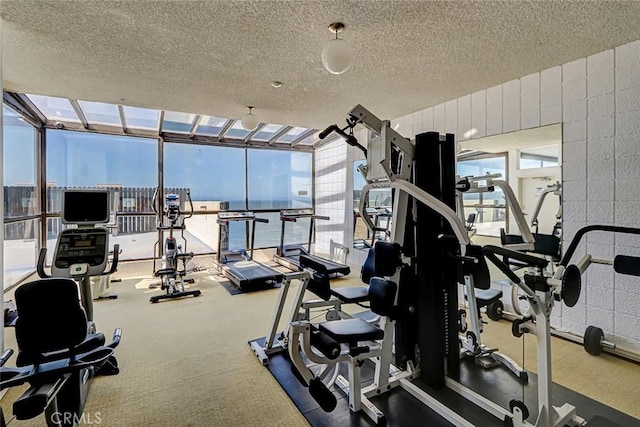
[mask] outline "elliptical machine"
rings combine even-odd
[[[156,303],[163,299],[170,299],[202,295],[200,290],[185,291],[184,283],[194,283],[194,279],[185,279],[184,276],[188,273],[187,264],[194,256],[193,252],[186,252],[187,242],[183,232],[186,228],[185,221],[193,215],[193,205],[189,189],[186,193],[190,209],[188,214],[184,215],[180,208],[180,197],[176,194],[172,193],[165,195],[165,202],[161,214],[157,205],[159,188],[155,190],[151,206],[158,219],[157,230],[162,232],[168,230],[169,234],[164,241],[161,269],[156,270],[156,260],[159,256],[160,239],[154,244],[154,255],[153,266],[154,276],[161,278],[160,288],[167,292],[162,295],[157,295],[150,298],[150,303]],[[174,234],[174,230],[180,230],[182,239],[184,243],[184,252],[182,245],[178,244]],[[166,216],[169,225],[163,224]],[[180,268],[180,261],[183,266]]]
[[[115,329],[112,343],[105,345],[105,335],[96,332],[93,316],[91,289],[91,277],[113,274],[117,270],[119,245],[115,244],[111,266],[107,271],[108,255],[108,229],[95,226],[109,221],[109,192],[92,190],[67,190],[63,193],[62,224],[76,224],[78,228],[67,228],[59,234],[49,276],[44,270],[47,248],[41,248],[36,271],[42,279],[21,285],[14,294],[19,315],[14,325],[19,351],[16,361],[17,368],[1,367],[0,372],[0,390],[29,383],[30,387],[13,403],[13,412],[18,420],[27,420],[44,412],[48,427],[71,427],[80,423],[92,378],[96,375],[114,375],[120,372],[113,354],[121,339],[121,329]],[[14,354],[10,348],[0,358],[0,367]]]

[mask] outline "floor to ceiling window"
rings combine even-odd
[[[98,188],[111,190],[112,231],[111,244],[119,243],[122,251],[121,259],[132,259],[152,257],[154,244],[157,238],[156,220],[151,207],[152,199],[157,183],[158,156],[157,155],[157,139],[150,139],[61,130],[47,130],[46,147],[47,212],[47,245],[50,253],[55,245],[55,241],[63,226],[60,222],[61,200],[62,191],[66,188]],[[49,262],[53,254],[49,253]]]
[[[40,224],[40,208],[38,204],[37,165],[37,130],[9,108],[3,106],[3,137],[4,221],[4,288],[16,282],[24,276],[34,271],[36,267]]]
[[[279,210],[286,209],[300,209],[312,207],[311,154],[299,152],[252,149],[247,149],[247,181],[248,209],[256,211],[263,211],[259,215],[270,222],[256,224],[255,246],[260,248],[278,246],[280,242],[281,225],[280,221]],[[287,224],[285,239],[285,244],[306,243],[308,239],[310,220],[306,218]]]

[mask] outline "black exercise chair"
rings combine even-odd
[[[75,414],[76,421],[81,416],[91,379],[98,368],[107,362],[120,340],[121,330],[115,329],[112,343],[106,346],[104,335],[100,333],[88,334],[87,318],[78,298],[77,284],[70,278],[48,278],[21,285],[15,292],[15,300],[19,316],[15,325],[16,338],[19,350],[16,362],[17,368],[0,367],[0,390],[29,383],[30,387],[13,403],[13,412],[18,420],[30,419],[45,412],[48,427],[73,425],[73,417],[54,416],[55,412]],[[9,348],[0,358],[0,366],[4,365],[14,351]]]

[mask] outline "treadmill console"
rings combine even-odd
[[[280,213],[281,218],[298,218],[309,217],[313,216],[313,209],[292,209],[288,210],[282,210]]]
[[[108,260],[108,230],[103,228],[80,228],[76,229],[68,229],[61,232],[58,238],[51,270],[54,277],[93,276],[102,274],[105,270]],[[79,265],[86,265],[86,268],[79,268]],[[73,265],[75,271],[70,271]]]
[[[255,216],[254,212],[248,211],[239,211],[237,212],[219,212],[217,221],[219,224],[228,222],[233,221],[251,221],[255,219]]]

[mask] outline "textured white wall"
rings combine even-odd
[[[392,124],[402,134],[409,137],[424,131],[454,132],[459,141],[558,123],[563,124],[563,226],[565,247],[580,227],[592,224],[613,224],[623,226],[640,227],[640,71],[640,40],[625,45],[495,86],[392,120]],[[552,318],[553,325],[582,334],[589,324],[603,328],[607,337],[623,348],[638,352],[640,345],[640,279],[617,274],[608,266],[592,265],[583,278],[583,290],[578,304],[572,308],[556,306]],[[336,219],[335,226],[324,235],[319,234],[318,245],[327,245],[331,235],[351,244],[350,231],[338,210],[346,206],[350,214],[352,181],[347,180],[354,156],[347,156],[347,149],[341,142],[320,148],[316,155],[316,199],[321,201],[318,207]],[[574,261],[587,251],[596,257],[611,258],[617,254],[640,255],[640,238],[600,233],[590,233],[577,250]],[[359,263],[361,257],[357,254],[350,259],[355,264]],[[465,133],[473,128],[475,135],[465,137]],[[324,178],[324,170],[332,174]],[[365,106],[375,111],[376,106]]]
[[[347,244],[346,239],[347,235],[346,230],[348,226],[346,218],[350,209],[347,204],[347,178],[349,169],[347,155],[347,143],[340,139],[321,147],[315,151],[315,166],[314,170],[315,186],[315,211],[317,215],[330,217],[330,221],[316,221],[315,253],[329,255],[331,239],[340,244]]]

